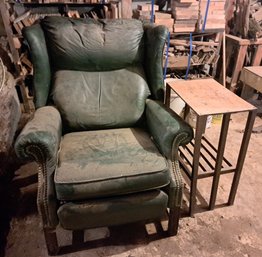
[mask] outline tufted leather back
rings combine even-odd
[[[83,19],[75,19],[63,17],[47,17],[40,23],[45,33],[46,42],[52,66],[54,70],[69,70],[92,71],[106,71],[120,69],[132,65],[136,65],[144,61],[144,31],[142,23],[137,20],[105,20]]]

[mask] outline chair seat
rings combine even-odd
[[[138,128],[126,128],[122,129],[116,129],[80,132],[69,133],[64,136],[61,143],[61,150],[59,154],[58,166],[55,173],[55,184],[57,196],[59,200],[76,200],[89,199],[106,196],[110,196],[133,193],[162,187],[169,184],[170,178],[169,169],[167,161],[159,152],[157,148],[152,141],[146,131]]]

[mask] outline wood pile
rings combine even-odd
[[[196,29],[196,25],[198,21],[199,7],[198,1],[194,0],[173,0],[171,3],[172,14],[174,19],[174,32],[194,32]]]
[[[154,17],[154,23],[157,25],[164,25],[168,28],[171,33],[173,32],[174,19],[173,21],[172,16],[170,13],[164,12],[156,11]]]
[[[260,2],[255,0],[250,2],[250,14],[249,27],[248,36],[251,38],[257,39],[262,37],[262,2]]]
[[[201,0],[199,3],[199,9],[200,13],[199,22],[199,29],[202,30],[202,29],[206,30],[221,29],[225,29],[225,9],[224,11],[225,4],[225,0],[210,0],[209,5],[207,0]],[[206,17],[206,21],[205,23],[205,19]]]
[[[225,4],[225,0],[210,0],[209,4],[207,7],[208,0],[202,0],[200,1],[196,0],[171,0],[171,11],[158,11],[158,8],[154,8],[154,23],[168,27],[170,32],[178,33],[201,32],[205,32],[213,30],[225,30],[225,13],[224,8]],[[141,5],[138,5],[137,10],[134,11],[134,18],[136,18],[147,21],[150,21],[151,13],[151,4],[145,4]]]
[[[83,3],[94,4],[101,3],[101,1],[97,0],[65,0],[67,1],[61,0],[24,0],[20,2],[23,3],[41,3],[39,4],[44,3]],[[104,3],[108,3],[109,2],[108,0],[104,0],[103,4]]]
[[[255,39],[255,40],[262,37],[262,5],[261,0],[251,0],[247,1],[243,0],[237,0],[235,6],[234,15],[230,22],[231,22],[231,27],[230,34],[234,35],[241,38],[248,39]]]
[[[174,21],[172,17],[171,13],[166,12],[162,11],[159,11],[159,7],[158,5],[154,5],[153,8],[154,8],[153,12],[154,12],[152,19],[153,17],[153,22],[158,25],[164,25],[168,28],[171,33],[173,32],[173,25]],[[145,4],[141,4],[137,5],[137,9],[135,10],[133,10],[133,18],[139,19],[145,22],[151,22],[152,10],[152,5],[151,3],[147,3]]]
[[[145,21],[146,22],[150,22],[151,18],[152,10],[152,5],[151,3],[147,3],[145,4],[139,4],[137,5],[137,9],[133,10],[133,18]],[[153,5],[154,11],[158,11],[159,9],[158,5]]]
[[[219,59],[219,55],[218,51],[219,43],[214,40],[204,41],[192,40],[192,56],[190,59],[190,66],[194,67],[202,66],[206,64],[211,65],[215,65]],[[190,44],[189,40],[185,39],[170,39],[170,46],[168,54],[168,68],[171,70],[184,70],[187,68],[188,64],[189,52]]]

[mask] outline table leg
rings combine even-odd
[[[243,85],[241,93],[241,98],[245,99],[249,99],[250,98],[253,96],[255,90],[251,87],[250,86],[245,84],[245,82],[243,82]]]
[[[257,45],[257,47],[252,61],[251,66],[260,66],[262,59],[262,45]]]
[[[195,142],[193,159],[193,163],[191,179],[190,198],[189,209],[189,213],[191,217],[193,217],[195,210],[196,200],[197,180],[198,174],[199,162],[201,146],[201,143],[203,132],[204,134],[207,118],[206,114],[205,116],[198,116],[197,119],[196,129],[195,136]]]
[[[230,85],[230,89],[234,88],[236,85],[237,81],[239,77],[240,72],[243,67],[248,45],[241,45],[239,46],[238,47],[238,53],[237,58],[235,62],[235,64],[233,68],[232,76]]]
[[[257,111],[256,109],[249,112],[248,117],[246,124],[245,130],[242,141],[238,158],[237,162],[236,169],[231,187],[230,193],[228,201],[228,205],[233,205],[239,182],[243,166],[247,150],[251,134],[256,115]]]
[[[186,103],[185,102],[184,115],[184,120],[186,120],[188,115],[189,115],[190,111],[190,108],[188,104]]]
[[[171,90],[170,86],[166,83],[166,87],[165,98],[165,105],[168,107],[170,107],[170,102]]]
[[[211,194],[209,205],[209,209],[212,210],[214,209],[217,193],[219,182],[220,177],[220,173],[222,165],[227,136],[230,119],[230,114],[224,114],[223,117],[222,125],[220,135],[219,141],[217,154],[215,167],[212,185]]]

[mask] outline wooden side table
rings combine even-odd
[[[175,80],[167,82],[166,91],[166,105],[170,106],[170,94],[172,89],[186,104],[185,114],[186,116],[191,108],[195,112],[197,116],[195,137],[192,146],[192,150],[188,147],[180,148],[180,162],[181,166],[191,181],[190,190],[189,212],[192,217],[195,211],[196,202],[197,180],[209,177],[213,177],[209,206],[210,210],[214,209],[217,193],[220,175],[230,173],[234,173],[227,205],[233,205],[239,182],[254,122],[256,115],[256,108],[227,89],[213,79],[200,79],[198,80]],[[224,153],[231,113],[248,112],[248,116],[242,141],[235,167],[224,157]],[[217,150],[204,134],[208,115],[215,115],[222,114],[223,118]],[[191,155],[192,160],[189,159]]]
[[[256,90],[262,93],[262,66],[251,66],[249,67],[244,67],[242,71],[241,72],[240,79],[243,83],[243,87],[242,89],[241,96],[243,99],[247,99],[253,96],[254,90]]]

